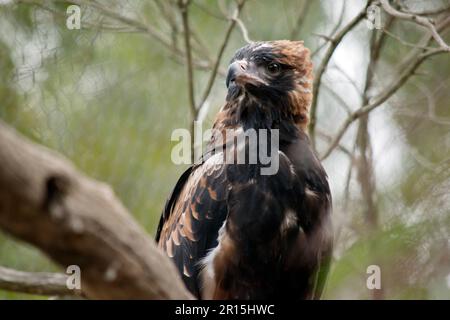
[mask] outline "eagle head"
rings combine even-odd
[[[236,52],[230,63],[226,80],[226,84],[228,89],[227,102],[240,101],[245,98],[263,105],[269,105],[273,108],[283,108],[297,125],[305,131],[309,120],[308,114],[312,99],[312,63],[310,59],[310,51],[304,46],[303,41],[277,40],[279,41],[255,42],[247,45]]]

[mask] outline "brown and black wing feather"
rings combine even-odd
[[[224,172],[224,165],[215,163],[215,157],[205,160],[201,165],[193,166],[183,173],[176,185],[166,205],[159,224],[156,239],[159,245],[172,259],[182,275],[183,280],[190,291],[197,296],[200,297],[200,282],[199,275],[201,268],[199,261],[207,254],[209,250],[217,246],[217,235],[219,230],[226,218],[227,212],[226,202],[227,190],[227,183]]]

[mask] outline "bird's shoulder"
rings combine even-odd
[[[198,223],[205,219],[210,220],[217,218],[213,216],[215,207],[226,198],[226,194],[227,185],[224,174],[224,163],[221,162],[219,155],[213,155],[206,158],[200,163],[189,167],[179,178],[171,194],[166,202],[157,231],[156,240],[160,242],[160,239],[166,240],[174,230],[168,230],[176,225],[182,218],[187,223],[193,219]],[[195,240],[195,234],[188,233],[189,238],[193,241]]]

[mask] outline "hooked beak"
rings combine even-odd
[[[248,62],[244,60],[239,60],[230,64],[226,81],[227,89],[231,86],[238,85],[236,86],[244,87],[248,84],[255,86],[265,85],[268,84],[257,75],[256,70],[252,70],[252,69]]]

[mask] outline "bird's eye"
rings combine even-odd
[[[267,66],[267,68],[268,72],[272,74],[276,74],[280,72],[281,68],[281,66],[279,64],[275,63],[269,63]]]

